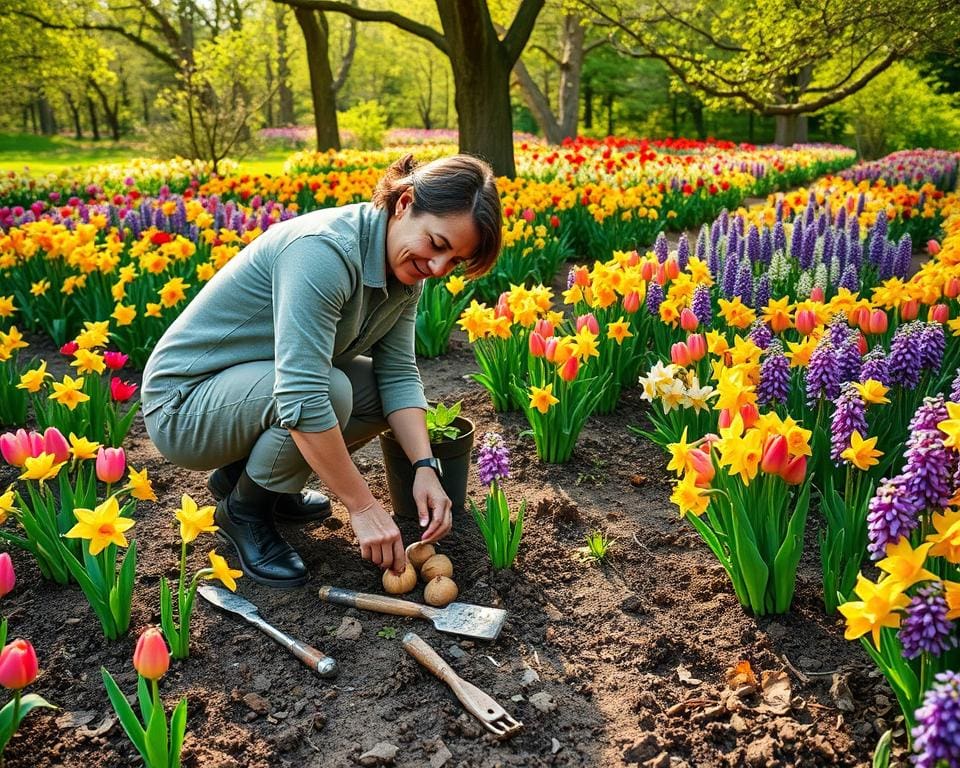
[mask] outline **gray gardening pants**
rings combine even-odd
[[[254,361],[228,368],[194,386],[186,385],[144,419],[148,434],[162,455],[177,466],[193,470],[211,470],[248,457],[246,472],[258,485],[276,492],[296,493],[304,488],[311,471],[287,429],[281,427],[273,394],[275,369],[273,361]],[[359,356],[330,370],[330,398],[348,449],[355,450],[387,428],[370,357]]]

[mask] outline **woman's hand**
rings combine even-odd
[[[350,515],[351,524],[359,541],[362,558],[370,561],[384,569],[391,569],[398,573],[403,572],[406,566],[406,557],[400,531],[392,517],[377,500],[370,505]]]
[[[413,486],[413,496],[416,503],[421,527],[426,529],[421,537],[421,541],[436,541],[445,537],[450,531],[452,527],[452,503],[443,488],[436,473],[430,467],[422,467],[417,469]]]

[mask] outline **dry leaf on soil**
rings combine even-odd
[[[702,684],[702,680],[693,677],[688,669],[684,665],[679,665],[676,670],[680,682],[690,686],[697,686]]]
[[[757,679],[748,660],[740,660],[735,666],[727,670],[727,683],[729,687],[734,690],[738,690],[745,686],[750,686],[755,690],[757,687]]]
[[[788,674],[783,670],[776,671],[766,671],[762,673],[761,681],[762,695],[764,702],[756,710],[781,715],[786,714],[791,710],[792,689]]]

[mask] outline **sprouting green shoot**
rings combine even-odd
[[[602,562],[606,559],[615,540],[607,536],[603,531],[596,530],[587,534],[586,539],[586,546],[579,550],[585,560],[598,564]]]

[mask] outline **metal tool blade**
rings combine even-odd
[[[238,615],[248,620],[260,616],[257,607],[245,598],[222,587],[204,584],[197,587],[198,593],[206,600],[218,608]]]
[[[445,632],[488,640],[495,640],[500,633],[506,618],[506,611],[502,609],[463,603],[454,602],[442,609],[429,611],[436,630]]]

